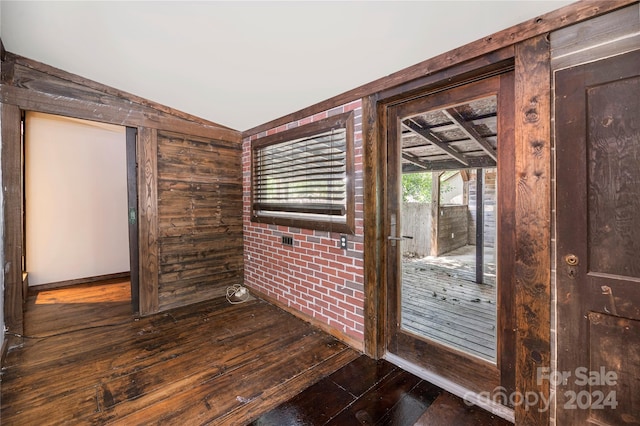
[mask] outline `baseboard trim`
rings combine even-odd
[[[45,290],[49,290],[64,287],[81,284],[88,284],[115,279],[122,279],[130,277],[130,271],[96,276],[62,281],[50,283],[29,286],[29,292],[37,292]]]
[[[286,305],[274,298],[252,288],[248,287],[250,293],[256,297],[276,306],[280,308],[315,327],[316,327],[327,333],[348,345],[352,348],[362,353],[364,352],[364,346],[363,342],[359,341],[312,317],[291,307]]]

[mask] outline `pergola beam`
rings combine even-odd
[[[495,151],[489,142],[475,129],[471,123],[466,121],[458,112],[455,108],[449,108],[442,111],[453,123],[459,125],[460,130],[468,137],[475,142],[495,161],[497,161],[497,156]]]
[[[464,155],[456,151],[445,143],[444,143],[439,140],[428,130],[422,128],[410,120],[402,121],[402,126],[429,142],[434,146],[438,148],[447,154],[466,167],[469,166],[469,162]]]
[[[416,159],[422,163],[419,167],[413,160],[410,164],[403,164],[403,173],[416,173],[426,171],[437,171],[460,170],[460,163],[453,160],[427,161]],[[489,168],[496,167],[496,163],[487,156],[481,157],[473,157],[469,158],[469,168]]]
[[[420,160],[420,159],[413,155],[405,152],[402,153],[402,158],[411,163],[425,170],[429,170],[430,168],[429,164]]]

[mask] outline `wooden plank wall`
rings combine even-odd
[[[224,295],[227,286],[242,283],[243,276],[242,210],[241,145],[170,132],[160,131],[158,135],[158,189],[159,309],[163,310]]]
[[[226,285],[242,282],[242,204],[241,134],[237,131],[29,59],[3,51],[0,96],[2,104],[2,157],[5,206],[3,214],[6,228],[13,231],[4,237],[5,259],[16,259],[17,268],[5,273],[5,316],[11,332],[22,333],[22,307],[20,263],[22,234],[21,216],[19,209],[21,196],[20,169],[20,112],[28,110],[138,128],[137,160],[138,164],[140,313],[144,315],[177,306],[193,303],[222,294]],[[17,202],[7,204],[7,196],[14,197]]]
[[[462,205],[459,206],[455,205],[441,206],[439,210],[438,225],[438,246],[437,244],[438,257],[458,248],[465,246],[467,244],[469,223],[468,214],[468,206]]]
[[[139,312],[144,315],[158,311],[158,226],[157,203],[157,171],[158,131],[154,129],[141,127],[138,131],[138,193],[139,199],[138,203],[139,229],[139,283],[140,299]]]

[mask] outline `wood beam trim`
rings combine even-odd
[[[21,160],[22,156],[21,111],[16,105],[0,104],[0,123],[1,131],[0,136],[1,148],[2,196],[4,229],[3,244],[4,261],[3,265],[4,293],[4,311],[5,325],[11,333],[23,334],[22,254],[23,250],[22,201],[22,169]]]
[[[157,183],[158,171],[158,129],[140,127],[138,131],[138,184],[139,204],[138,208],[139,224],[139,305],[140,315],[148,315],[158,311],[159,307],[159,263],[158,192]]]
[[[385,345],[384,335],[385,325],[383,287],[380,281],[381,273],[381,237],[382,233],[381,210],[381,192],[382,180],[381,153],[379,133],[378,110],[377,100],[374,95],[363,99],[362,109],[363,159],[363,180],[369,183],[363,187],[364,209],[364,222],[367,224],[364,229],[364,291],[365,295],[364,306],[364,352],[375,359],[379,359],[384,355]]]
[[[114,88],[42,63],[10,52],[6,52],[6,61],[10,61],[22,66],[47,74],[53,77],[83,86],[139,105],[151,108],[160,112],[184,119],[191,122],[207,126],[230,130],[234,130],[222,125],[169,107],[146,99]]]
[[[140,105],[137,107],[125,101],[113,98],[110,103],[99,102],[72,97],[68,93],[58,92],[54,87],[51,92],[46,92],[1,84],[0,89],[0,102],[17,105],[24,110],[54,114],[124,126],[136,127],[140,126],[165,129],[228,142],[239,145],[240,139],[240,132],[211,127],[187,121],[177,117],[158,112]],[[76,87],[81,90],[80,86]]]
[[[416,124],[410,120],[402,121],[402,126],[420,137],[424,139],[448,155],[456,160],[464,166],[468,166],[469,162],[464,155],[454,150],[446,144],[438,140],[429,130],[421,128]]]
[[[608,0],[595,0],[593,1],[580,1],[516,25],[419,63],[328,99],[298,111],[244,131],[243,138],[254,135],[267,130],[353,101],[386,90],[429,76],[464,62],[475,60],[499,50],[539,35],[543,35],[551,31],[559,29],[626,6],[639,0],[620,0],[615,2]],[[439,76],[433,80],[437,82],[443,80],[443,76]],[[480,68],[477,64],[475,69]]]
[[[498,152],[500,167],[496,168],[497,187],[499,192],[498,196],[496,224],[498,241],[496,255],[500,262],[496,278],[500,284],[498,290],[498,324],[497,359],[500,370],[501,384],[506,390],[507,395],[515,392],[515,362],[516,356],[514,348],[515,344],[516,322],[515,292],[513,282],[515,274],[515,214],[516,204],[515,197],[516,185],[515,162],[515,113],[514,72],[501,75],[498,96],[498,103],[500,107],[497,126],[499,130],[501,147]]]
[[[441,111],[455,124],[458,125],[460,130],[468,137],[482,148],[487,154],[490,157],[495,161],[497,161],[497,156],[495,151],[487,140],[479,134],[472,124],[466,121],[455,108],[450,108]]]
[[[551,367],[550,338],[550,255],[551,143],[551,77],[548,39],[542,35],[516,45],[515,88],[515,206],[515,266],[514,270],[516,311],[516,390],[523,393],[532,392],[541,397],[536,405],[522,404],[515,406],[515,424],[549,424],[549,412],[543,405],[543,401],[548,401],[550,392],[549,382],[538,380],[537,369]]]

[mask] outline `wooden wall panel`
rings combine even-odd
[[[170,228],[160,228],[158,209],[159,182],[158,177],[158,128],[179,132],[217,141],[210,148],[220,146],[227,150],[241,150],[240,132],[81,77],[3,50],[0,86],[0,101],[6,106],[2,113],[17,115],[16,120],[3,116],[3,141],[17,140],[3,147],[2,161],[4,185],[18,201],[10,201],[11,208],[5,209],[5,229],[11,229],[11,236],[5,233],[5,254],[7,260],[19,266],[5,282],[7,294],[5,301],[7,324],[13,327],[12,331],[21,332],[22,314],[20,258],[23,232],[19,210],[22,193],[20,181],[20,110],[35,111],[139,128],[137,150],[139,203],[138,201],[139,233],[140,314],[147,315],[172,305],[171,297],[177,297],[176,304],[184,304],[189,298],[183,295],[184,289],[162,293],[162,306],[159,291],[161,272],[160,253],[161,243],[167,244],[167,236],[171,234],[183,244],[189,244],[183,237],[180,228],[188,225],[174,221]],[[183,176],[186,170],[190,173],[212,175],[212,183],[220,173],[225,173],[224,178],[241,182],[242,169],[238,167],[234,170],[219,166],[227,160],[213,152],[197,164],[178,163],[174,170],[168,169],[166,175]],[[165,271],[164,281],[180,276],[181,282],[195,282],[194,273],[186,274],[176,270],[178,263],[190,261],[190,253],[176,253],[166,254],[163,265],[173,261],[173,269]],[[216,193],[228,207],[241,203],[241,194],[236,185],[229,189],[227,182],[222,182]],[[216,239],[217,255],[229,251],[235,254],[241,246],[241,233]],[[213,222],[219,225],[220,219],[203,207],[199,210],[204,217],[198,219],[199,229]],[[224,227],[238,226],[228,217],[224,217]],[[224,272],[235,277],[239,274],[234,270]],[[206,264],[203,268],[211,272],[211,266]],[[236,222],[242,220],[238,212]],[[210,191],[205,198],[210,202]],[[175,250],[182,250],[178,243]],[[205,213],[211,217],[204,218]]]
[[[139,300],[140,315],[152,314],[158,310],[158,240],[157,191],[157,167],[158,133],[156,129],[138,128],[138,184],[139,208],[138,212],[139,220],[139,260],[140,264],[139,277],[139,287],[140,291]]]
[[[164,131],[158,131],[158,192],[159,310],[166,309],[224,295],[227,286],[242,283],[243,264],[242,217],[241,147],[231,143]]]
[[[5,290],[4,301],[5,326],[13,333],[22,334],[23,330],[23,323],[22,306],[23,302],[22,287],[22,256],[23,248],[22,225],[22,201],[21,130],[21,110],[14,105],[0,104],[1,112],[0,120],[1,130],[1,156],[2,161],[3,217],[3,223],[1,224],[4,228],[3,243],[4,262],[3,266]]]
[[[537,367],[550,367],[550,179],[551,175],[550,84],[549,42],[545,36],[540,36],[516,45],[515,88],[515,205],[515,275],[516,297],[516,390],[522,392],[534,392],[540,396],[537,406],[522,403],[515,407],[515,424],[530,425],[540,425],[549,423],[549,411],[542,405],[549,397],[549,383],[537,380]]]

